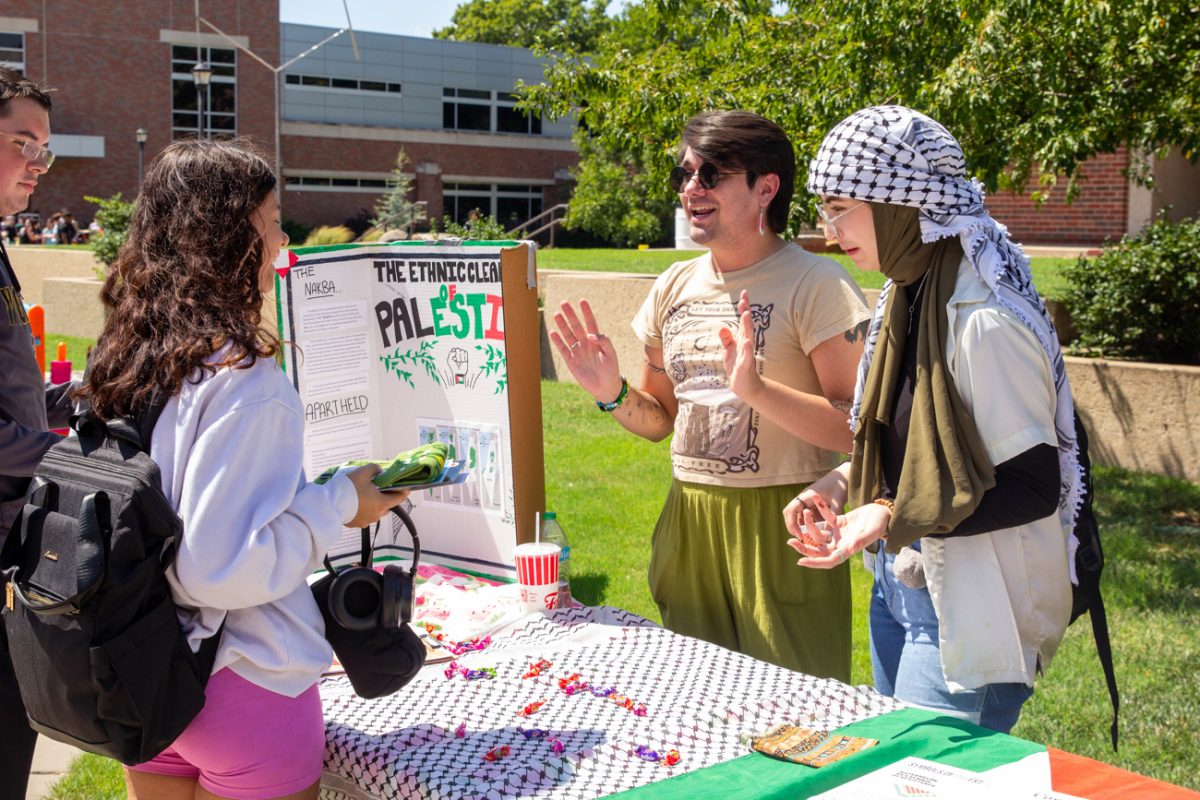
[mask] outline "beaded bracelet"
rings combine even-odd
[[[621,406],[628,396],[629,388],[627,380],[622,375],[621,382],[621,389],[616,399],[611,402],[604,402],[597,400],[596,405],[601,412],[611,413]]]

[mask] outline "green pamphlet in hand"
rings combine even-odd
[[[354,460],[342,465],[328,468],[313,481],[318,484],[324,484],[340,471],[375,463],[381,467],[381,472],[372,479],[374,484],[383,490],[404,488],[432,483],[442,475],[445,468],[448,455],[448,447],[442,442],[433,442],[400,453],[390,460],[381,461],[363,460]]]

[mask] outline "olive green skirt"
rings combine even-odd
[[[781,511],[804,487],[800,484],[754,488],[731,488],[674,481],[653,534],[649,576],[650,588],[668,630],[705,640],[799,672],[850,681],[851,605],[848,563],[831,570],[808,569],[797,566],[798,554],[786,544],[788,537]]]

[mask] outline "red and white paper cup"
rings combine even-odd
[[[522,603],[526,611],[542,611],[556,608],[558,589],[558,572],[560,549],[559,545],[545,542],[519,544],[514,548],[513,553]]]

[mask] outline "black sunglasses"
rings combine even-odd
[[[677,193],[681,192],[690,180],[695,177],[701,187],[707,190],[714,190],[723,176],[739,174],[746,174],[745,171],[719,171],[717,167],[710,163],[704,163],[695,171],[690,171],[681,166],[674,166],[669,173],[669,184],[672,190]]]

